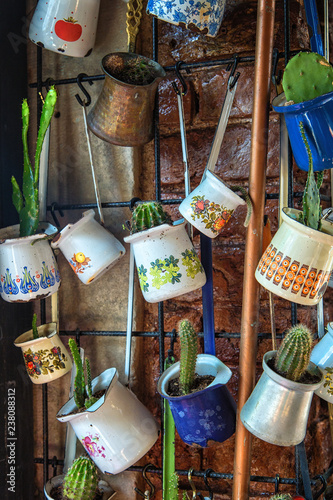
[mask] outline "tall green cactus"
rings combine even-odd
[[[19,215],[20,221],[20,236],[28,236],[36,233],[39,221],[39,196],[38,192],[39,172],[41,151],[47,129],[50,123],[54,110],[57,98],[56,91],[52,85],[45,99],[41,116],[37,139],[34,163],[34,168],[32,167],[29,156],[28,143],[27,137],[29,125],[29,108],[26,98],[22,103],[22,134],[24,163],[22,192],[14,176],[11,177],[12,187],[12,201]]]
[[[39,338],[37,326],[37,316],[35,312],[33,315],[32,323],[32,327],[33,339],[37,339]]]
[[[303,195],[303,224],[314,229],[319,230],[321,226],[321,217],[320,194],[319,190],[324,176],[319,175],[316,180],[313,168],[313,163],[311,150],[306,137],[303,122],[299,123],[302,138],[308,155],[309,165],[307,179],[305,189]]]
[[[93,404],[98,400],[92,395],[91,378],[90,365],[88,360],[86,357],[87,381],[87,391],[86,391],[84,370],[78,347],[74,339],[70,338],[68,342],[69,347],[71,351],[76,368],[76,374],[74,382],[74,400],[78,409],[84,407],[87,409]]]
[[[133,210],[131,219],[130,224],[130,230],[132,234],[166,223],[171,223],[171,220],[169,216],[164,210],[162,204],[158,202],[153,201],[151,202],[142,202],[137,204]]]
[[[291,59],[286,66],[283,76],[282,84],[285,95],[287,101],[293,101],[295,104],[309,100],[333,91],[333,69],[327,60],[322,56],[314,52],[300,52]]]
[[[80,457],[75,460],[65,476],[63,484],[63,497],[69,500],[93,500],[97,492],[98,484],[98,470],[94,463],[87,457]]]
[[[195,370],[198,351],[198,337],[192,325],[189,320],[186,319],[179,322],[178,329],[180,340],[180,375],[179,379],[180,385],[180,389],[183,395],[185,395],[189,393],[193,384],[195,375]]]
[[[298,324],[298,325],[291,327],[287,332],[276,355],[275,362],[275,368],[285,376],[288,380],[298,381],[307,368],[310,361],[310,356],[313,340],[311,331],[304,324]]]

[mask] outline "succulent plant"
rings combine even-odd
[[[69,500],[93,500],[96,494],[98,486],[98,472],[97,468],[90,458],[86,457],[80,457],[75,460],[65,476],[63,484],[63,497]]]
[[[272,500],[292,500],[292,496],[288,493],[278,493],[274,495],[269,499]]]
[[[275,368],[289,380],[298,381],[307,368],[310,360],[310,354],[313,341],[313,337],[311,331],[304,324],[299,324],[290,328],[287,332],[277,352],[275,360]]]
[[[32,167],[29,156],[28,143],[27,137],[29,125],[29,108],[26,98],[22,103],[22,135],[24,162],[22,192],[14,176],[11,179],[13,192],[12,195],[12,201],[19,215],[20,221],[20,236],[29,236],[36,233],[39,221],[39,196],[38,192],[39,172],[41,151],[47,129],[50,123],[54,110],[57,98],[56,90],[51,86],[45,99],[41,116],[37,139],[34,163],[34,168]]]
[[[38,339],[39,337],[37,327],[37,316],[35,312],[33,315],[32,323],[32,327],[33,339]]]
[[[149,202],[141,202],[136,205],[132,213],[131,221],[129,223],[130,230],[132,234],[166,223],[170,224],[171,222],[170,216],[165,212],[161,203],[153,201]]]
[[[189,320],[185,319],[180,321],[178,326],[178,330],[180,341],[180,375],[179,379],[180,385],[180,389],[183,395],[185,395],[189,393],[193,384],[195,374],[195,370],[198,351],[198,338],[193,326]]]
[[[68,344],[70,348],[76,368],[76,374],[74,382],[74,400],[77,407],[80,408],[84,407],[87,409],[95,403],[98,399],[93,396],[92,393],[91,377],[90,364],[88,358],[85,358],[86,369],[87,373],[87,391],[86,388],[84,370],[78,347],[74,339],[69,339]]]
[[[314,52],[300,52],[291,59],[286,66],[283,76],[282,84],[285,95],[287,101],[293,101],[295,104],[309,100],[333,91],[333,69],[328,61],[322,56]]]
[[[302,223],[307,226],[317,230],[321,228],[321,218],[322,212],[320,204],[320,195],[319,190],[323,180],[323,171],[320,172],[316,179],[313,169],[313,163],[311,150],[306,137],[303,122],[299,123],[302,138],[308,155],[309,165],[307,179],[305,189],[303,195],[303,218]]]

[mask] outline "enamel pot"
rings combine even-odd
[[[163,224],[134,234],[124,238],[124,241],[133,245],[133,250],[140,283],[141,290],[146,301],[154,303],[176,297],[202,287],[206,282],[206,275],[186,230],[185,222],[171,224]]]
[[[232,371],[216,357],[208,354],[202,354],[198,356],[195,372],[199,375],[213,375],[215,378],[211,384],[204,389],[194,393],[183,396],[168,396],[168,387],[171,380],[179,377],[180,362],[175,363],[164,372],[158,382],[157,389],[161,396],[168,400],[178,433],[184,442],[189,445],[198,445],[202,447],[206,447],[215,442],[223,442],[235,433],[236,417],[236,404],[226,386],[232,375]]]
[[[53,240],[51,244],[53,248],[59,248],[62,252],[73,270],[80,280],[85,284],[89,284],[94,280],[101,276],[117,262],[125,253],[125,249],[121,243],[106,229],[94,219],[95,213],[93,209],[85,212],[80,220],[74,224],[68,224]]]
[[[148,0],[147,9],[147,13],[153,15],[166,22],[181,26],[196,32],[213,37],[217,35],[223,18],[226,0],[208,0],[204,2],[197,0],[174,0],[167,2],[164,0]]]
[[[50,323],[37,327],[39,338],[34,340],[32,330],[27,331],[14,340],[14,345],[21,348],[27,372],[32,382],[36,384],[41,384],[50,382],[64,375],[70,371],[72,367],[72,363],[71,358],[68,353],[57,332],[56,323]]]
[[[237,206],[245,204],[245,201],[236,194],[223,183],[218,176],[211,171],[207,170],[205,178],[193,192],[183,200],[179,207],[179,210],[183,217],[202,233],[211,238],[217,237],[227,223]]]
[[[54,498],[51,494],[53,488],[57,488],[58,486],[62,485],[65,475],[59,475],[52,478],[45,484],[44,489],[44,493],[47,500],[54,500]],[[111,500],[116,494],[109,485],[106,481],[100,480],[98,483],[98,488],[102,495],[101,500]]]
[[[303,121],[305,134],[309,143],[313,160],[313,167],[314,171],[329,169],[333,167],[333,137],[332,133],[333,125],[333,92],[331,92],[311,100],[300,103],[285,106],[286,100],[284,93],[281,94],[274,99],[272,103],[273,109],[284,116],[293,153],[297,166],[301,169],[307,171],[309,162],[307,152],[300,132],[299,123]]]
[[[56,234],[57,229],[49,223],[40,223],[38,227],[38,233],[31,236],[19,237],[19,225],[11,226],[0,230],[0,295],[5,301],[12,302],[27,302],[37,299],[45,298],[51,295],[57,291],[60,285],[60,276],[55,258],[47,238],[49,238]]]
[[[144,456],[154,444],[159,434],[159,428],[153,416],[129,389],[125,388],[118,380],[118,372],[114,367],[106,370],[92,381],[92,389],[94,393],[100,390],[106,390],[105,394],[87,410],[77,413],[73,413],[76,407],[73,397],[60,409],[57,415],[58,420],[62,422],[70,422],[76,435],[93,461],[102,472],[114,474],[118,474],[134,464]]]
[[[318,231],[304,225],[296,220],[301,215],[301,211],[285,207],[282,212],[282,223],[260,260],[255,273],[256,279],[264,288],[277,295],[290,301],[304,305],[316,305],[324,295],[333,265],[333,224],[322,219],[322,230]]]
[[[330,403],[333,403],[333,323],[328,323],[327,328],[327,332],[314,347],[311,353],[310,360],[322,370],[324,377],[323,384],[314,392],[320,397]]]
[[[90,129],[96,136],[110,143],[122,146],[137,146],[145,144],[152,140],[154,132],[153,125],[153,115],[155,103],[155,96],[159,81],[165,76],[165,72],[161,65],[143,56],[131,53],[118,52],[106,55],[102,61],[102,69],[105,75],[104,85],[96,103],[88,115],[87,123]],[[137,61],[138,66],[149,67],[152,74],[152,83],[142,85],[125,83],[113,75],[116,68],[126,65],[128,61]]]
[[[323,379],[321,373],[311,362],[309,366],[312,371],[316,372],[321,378],[320,382],[309,384],[299,383],[287,379],[277,373],[268,366],[268,362],[275,357],[277,351],[269,351],[264,355],[263,362],[263,367],[264,371],[249,398],[244,405],[241,411],[240,417],[243,424],[247,430],[257,437],[269,443],[281,446],[289,446],[296,445],[302,442],[305,437],[309,412],[314,391],[319,388]]]
[[[75,57],[84,57],[89,55],[93,49],[95,41],[100,3],[100,0],[39,0],[31,21],[29,29],[29,37],[32,42],[47,49],[57,53]]]

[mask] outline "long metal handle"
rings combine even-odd
[[[126,340],[125,361],[125,368],[124,372],[125,378],[124,384],[129,385],[130,374],[131,352],[132,331],[133,321],[133,315],[134,293],[134,276],[135,262],[133,250],[132,245],[130,246],[129,269],[129,280],[128,297],[127,320]]]

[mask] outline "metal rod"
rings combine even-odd
[[[205,271],[207,280],[205,285],[202,288],[202,297],[203,319],[204,341],[204,352],[207,354],[216,355],[215,342],[214,306],[213,297],[213,278],[212,255],[212,240],[204,234],[200,234],[201,256],[201,261]]]
[[[267,161],[268,139],[267,134],[268,130],[270,87],[272,63],[275,4],[275,0],[258,0],[257,31],[255,65],[252,134],[251,135],[251,154],[249,184],[249,194],[253,203],[253,213],[247,230],[245,258],[244,262],[243,297],[239,367],[240,377],[235,448],[233,492],[233,500],[244,500],[248,495],[250,476],[251,435],[241,423],[239,415],[241,409],[250,395],[255,383],[255,374],[258,324],[259,316],[259,285],[255,279],[255,270],[261,255],[265,197],[266,177],[265,173]]]
[[[127,319],[126,344],[125,355],[125,368],[124,372],[125,378],[124,382],[126,386],[129,384],[130,374],[131,352],[132,331],[133,325],[133,317],[134,295],[134,282],[135,262],[133,249],[133,245],[130,245],[129,268],[129,281],[128,296]]]

